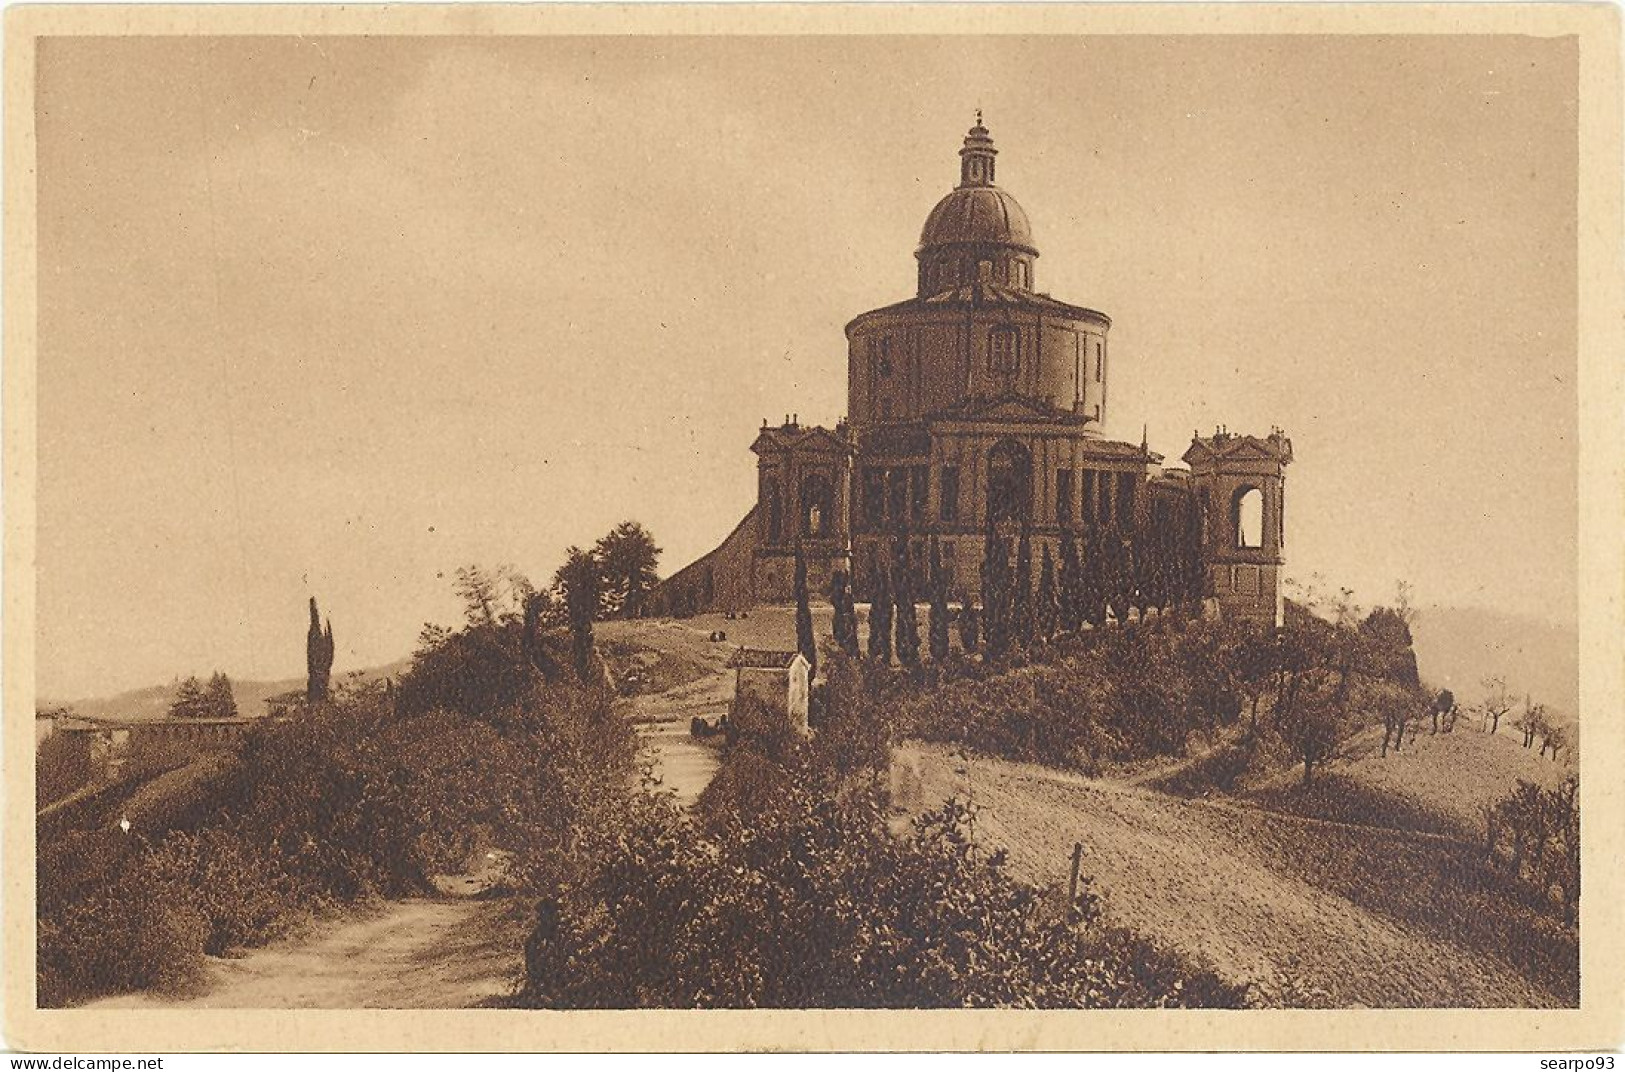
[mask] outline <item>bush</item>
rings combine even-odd
[[[624,804],[636,766],[636,739],[606,690],[532,682],[518,699],[474,717],[458,712],[399,713],[385,689],[366,689],[255,729],[244,743],[240,777],[209,819],[191,830],[172,830],[151,841],[113,831],[41,831],[39,837],[39,991],[42,1004],[57,1005],[124,990],[181,986],[197,978],[205,956],[259,944],[336,905],[429,890],[435,873],[462,870],[480,837],[509,851],[519,863],[509,882],[557,884],[573,875],[573,840],[580,829],[604,824]]]
[[[1243,991],[1082,913],[1047,908],[1038,890],[1008,875],[1002,853],[987,853],[974,842],[972,811],[957,802],[916,820],[908,837],[893,836],[882,798],[872,787],[846,782],[838,793],[791,778],[776,780],[777,803],[737,819],[719,809],[721,827],[712,835],[664,801],[644,798],[635,817],[597,854],[603,865],[591,883],[544,902],[527,959],[526,1002],[547,1008],[840,1007],[854,1008],[1239,1006]]]
[[[1106,722],[1108,691],[1099,677],[1074,664],[1060,666],[1026,667],[982,680],[961,680],[914,700],[904,709],[904,722],[923,738],[966,744],[996,756],[1093,771],[1101,759],[1124,750]]]
[[[134,868],[110,884],[93,887],[84,897],[64,905],[42,905],[38,923],[38,1004],[49,1008],[90,997],[136,989],[181,990],[200,980],[209,922],[183,889],[151,884]]]

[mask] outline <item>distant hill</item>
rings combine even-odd
[[[1558,626],[1537,619],[1482,609],[1442,607],[1419,611],[1411,627],[1421,675],[1433,687],[1448,687],[1463,701],[1476,702],[1482,694],[1481,679],[1492,674],[1505,678],[1508,688],[1521,697],[1525,692],[1571,723],[1578,714],[1578,629]]]
[[[166,716],[175,698],[179,681],[147,687],[109,696],[75,700],[65,704],[79,716],[131,720],[158,718]],[[256,716],[266,713],[265,700],[273,696],[306,688],[303,676],[273,681],[233,681],[232,686],[239,713],[245,716]],[[369,681],[401,676],[410,666],[411,658],[403,658],[387,665],[335,675],[335,683],[352,680]],[[59,701],[42,701],[38,701],[40,709],[60,705]]]

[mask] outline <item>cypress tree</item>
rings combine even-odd
[[[1015,641],[1024,647],[1030,647],[1034,640],[1032,553],[1029,528],[1025,523],[1021,529],[1018,541],[1015,571],[1012,587],[1011,612],[1011,632]]]
[[[1129,621],[1130,599],[1132,585],[1131,564],[1121,531],[1113,524],[1106,528],[1103,535],[1102,571],[1104,575],[1104,594],[1109,610],[1119,623],[1123,624]]]
[[[329,619],[324,632],[315,597],[310,597],[309,602],[309,627],[307,633],[307,702],[314,704],[325,700],[328,694],[331,669],[334,657],[334,645],[331,627]]]
[[[1180,551],[1180,559],[1184,602],[1192,615],[1199,614],[1207,593],[1208,574],[1202,535],[1202,518],[1199,503],[1192,497],[1186,504]]]
[[[910,540],[905,533],[899,544],[897,562],[893,586],[895,617],[896,651],[900,663],[909,666],[917,664],[919,660],[920,643],[913,587],[913,566]]]
[[[809,681],[816,677],[817,661],[817,650],[809,599],[807,569],[804,552],[798,540],[795,552],[794,591],[796,603],[796,616],[797,648],[809,664]]]
[[[981,626],[985,641],[985,657],[997,661],[1003,659],[1008,652],[1011,643],[1010,624],[1011,591],[1008,547],[990,517],[984,543],[984,553],[981,565],[981,580],[983,612]]]
[[[1144,621],[1148,610],[1155,605],[1155,564],[1154,545],[1143,531],[1131,531],[1128,540],[1129,553],[1130,597],[1131,605],[1139,611],[1140,620]]]
[[[876,549],[873,566],[874,576],[871,588],[871,599],[868,629],[868,655],[888,665],[891,658],[892,601],[891,569],[889,541],[883,541]]]
[[[1059,626],[1060,616],[1060,606],[1059,593],[1054,565],[1049,547],[1044,545],[1039,584],[1034,612],[1034,626],[1037,637],[1046,643],[1053,639]]]
[[[846,571],[836,569],[831,576],[831,599],[834,610],[833,637],[837,646],[845,653],[855,656],[859,653],[859,641],[854,600]]]
[[[216,671],[212,676],[203,697],[203,715],[210,718],[235,718],[239,714],[229,678],[223,673]]]
[[[169,708],[169,717],[182,718],[197,718],[206,717],[208,713],[206,692],[204,687],[197,677],[190,676],[179,683],[176,695]]]
[[[1058,580],[1059,626],[1062,631],[1070,633],[1079,630],[1083,620],[1083,601],[1081,589],[1080,563],[1076,538],[1069,527],[1063,527],[1060,538]]]
[[[573,662],[578,679],[584,683],[590,683],[594,648],[593,624],[599,610],[598,567],[590,552],[573,546],[567,552],[567,562],[561,571],[568,622],[571,637]]]
[[[948,658],[950,649],[949,614],[947,580],[942,565],[938,541],[933,537],[930,549],[930,585],[929,638],[930,653],[934,662],[942,662]]]
[[[1105,579],[1103,542],[1098,528],[1090,524],[1084,528],[1081,548],[1082,560],[1079,579],[1080,608],[1081,618],[1097,628],[1105,623]]]

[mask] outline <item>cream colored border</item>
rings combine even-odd
[[[1576,35],[1580,40],[1580,338],[1581,622],[1585,832],[1581,1009],[1568,1011],[1170,1012],[650,1012],[549,1013],[500,1011],[102,1012],[33,1009],[32,752],[14,744],[4,754],[5,1034],[10,1047],[32,1051],[417,1050],[1536,1050],[1615,1049],[1622,1043],[1622,777],[1618,758],[1624,753],[1622,637],[1625,399],[1622,389],[1619,12],[1609,5],[1523,5],[758,5],[713,6],[374,7],[150,6],[12,7],[5,21],[4,586],[5,729],[8,742],[25,741],[33,696],[35,408],[35,198],[33,105],[35,38],[42,35],[205,34],[402,34],[406,35],[1027,33],[1032,34],[1477,34]]]

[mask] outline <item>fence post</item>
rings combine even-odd
[[[1080,868],[1083,849],[1081,843],[1075,842],[1072,852],[1069,888],[1069,905],[1076,904]]]

